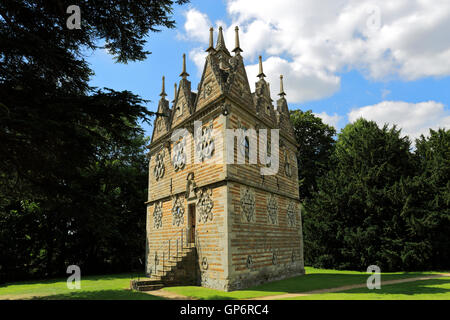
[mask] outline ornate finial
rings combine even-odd
[[[210,52],[215,50],[213,44],[213,29],[214,28],[210,27],[209,32],[209,46],[206,50],[206,52],[207,52],[211,53]]]
[[[186,79],[187,75],[188,77],[189,75],[186,71],[186,56],[187,55],[183,54],[183,58],[182,73],[179,75],[184,79]]]
[[[236,55],[238,55],[243,51],[240,47],[239,38],[239,29],[237,25],[235,28],[235,47],[232,51],[233,53],[234,51]]]
[[[164,98],[166,98],[164,97],[168,95],[165,92],[165,78],[166,77],[162,76],[162,90],[160,94],[161,97]]]
[[[279,96],[283,97],[287,94],[284,92],[283,79],[283,75],[280,75],[280,91]]]
[[[219,32],[216,46],[215,50],[223,49],[227,50],[226,49],[225,43],[223,35],[222,27],[220,25],[219,30]]]
[[[262,58],[263,57],[259,56],[259,74],[256,76],[259,77],[261,79],[262,79],[267,76],[263,73]]]
[[[174,83],[174,97],[173,102],[175,102],[177,93],[177,85],[178,84]]]

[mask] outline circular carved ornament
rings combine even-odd
[[[202,260],[201,265],[203,270],[207,270],[209,266],[208,263],[208,262],[206,257],[203,257]]]

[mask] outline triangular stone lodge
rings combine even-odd
[[[216,47],[213,46],[213,31],[211,27],[208,52],[197,93],[192,92],[184,54],[180,83],[175,88],[175,96],[171,109],[166,98],[164,79],[151,142],[149,146],[149,184],[146,233],[147,237],[145,270],[149,279],[132,283],[134,289],[149,290],[169,285],[198,285],[227,291],[241,289],[271,281],[304,274],[303,244],[296,155],[297,147],[292,127],[289,120],[289,112],[281,75],[280,96],[274,109],[268,84],[265,80],[261,58],[259,62],[260,70],[255,92],[251,92],[239,42],[238,28],[236,27],[235,49],[230,53],[225,45],[222,29],[220,27]],[[279,171],[273,175],[261,175],[260,167],[267,165],[259,162],[255,164],[225,163],[224,158],[231,148],[237,154],[240,142],[246,149],[248,141],[236,137],[236,144],[230,145],[212,135],[211,130],[220,136],[225,134],[225,130],[238,128],[253,129],[279,129]],[[174,130],[186,128],[188,132],[194,134],[194,121],[201,121],[201,139],[190,139],[185,145],[171,139]],[[194,156],[199,156],[201,160],[195,163]],[[193,151],[189,155],[186,151],[188,147]]]

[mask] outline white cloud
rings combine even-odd
[[[228,0],[227,10],[232,22],[229,26],[223,25],[227,45],[231,50],[234,44],[233,33],[235,24],[240,27],[240,37],[245,59],[254,60],[260,53],[266,60],[264,64],[265,72],[274,87],[279,74],[284,74],[286,90],[290,102],[300,102],[327,97],[338,90],[340,81],[339,72],[354,69],[361,71],[371,80],[380,80],[392,77],[398,77],[404,80],[413,80],[430,76],[443,76],[450,75],[450,38],[447,31],[450,30],[450,0],[436,0],[432,2],[423,0],[399,0],[393,1],[371,0],[319,0]],[[196,9],[191,9],[186,13],[185,38],[201,42],[206,47],[208,39],[208,29],[211,24],[207,16]],[[256,66],[248,66],[249,74]],[[248,77],[251,83],[255,79],[253,75]]]
[[[380,127],[387,123],[391,125],[395,124],[402,129],[402,133],[410,136],[413,140],[423,134],[427,136],[429,132],[429,128],[435,129],[442,128],[450,128],[450,111],[445,109],[444,105],[438,102],[432,101],[417,103],[410,103],[399,101],[384,101],[375,105],[367,106],[352,110],[348,115],[349,121],[353,122],[359,118],[362,117],[368,120],[374,120]]]
[[[197,72],[200,77],[201,75],[201,71],[202,73],[205,62],[205,59],[207,55],[203,47],[198,47],[200,48],[195,48],[190,51],[189,54],[189,59],[193,61],[197,68]]]
[[[320,112],[322,113],[314,113],[314,115],[321,118],[323,122],[324,123],[333,126],[337,131],[340,126],[339,125],[340,120],[343,118],[343,117],[335,113],[331,116],[329,115],[325,112]]]
[[[279,57],[272,56],[263,62],[263,68],[264,72],[267,76],[266,80],[270,83],[272,99],[276,100],[279,92],[280,75],[283,75],[284,90],[287,94],[287,98],[289,102],[294,102],[319,99],[328,96],[330,96],[338,90],[340,86],[340,78],[332,74],[323,71],[305,67],[295,62],[290,62]],[[255,89],[255,82],[258,80],[257,75],[259,70],[257,64],[246,66],[246,70],[252,91]]]
[[[203,43],[207,43],[209,38],[209,29],[212,25],[207,15],[201,12],[194,8],[192,8],[185,12],[186,21],[184,25],[184,29],[187,34],[180,36],[185,39],[197,41]]]

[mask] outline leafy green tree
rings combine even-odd
[[[386,126],[379,128],[375,122],[359,119],[355,123],[347,125],[338,136],[336,148],[332,156],[333,168],[319,180],[319,190],[310,201],[305,202],[306,211],[304,215],[306,262],[319,267],[332,267],[342,269],[364,269],[373,264],[380,266],[383,271],[403,269],[410,265],[405,262],[412,250],[416,256],[429,248],[409,238],[407,222],[401,216],[404,200],[401,190],[401,180],[414,174],[411,158],[409,138],[400,136],[400,131],[394,127],[390,129]]]
[[[407,263],[415,267],[419,262],[425,259],[424,267],[434,269],[448,269],[450,265],[450,130],[440,129],[436,131],[430,129],[429,137],[422,136],[416,140],[416,149],[414,155],[417,175],[404,181],[402,190],[405,200],[405,204],[401,214],[408,223],[409,235],[426,248],[419,257],[413,249],[407,256]]]
[[[130,92],[91,88],[88,82],[92,73],[84,55],[101,44],[121,63],[143,60],[150,53],[144,50],[148,33],[176,26],[171,17],[173,6],[184,4],[187,0],[77,1],[81,11],[81,29],[68,30],[66,22],[69,16],[65,11],[72,1],[52,0],[12,0],[0,2],[0,250],[0,273],[12,278],[61,274],[65,272],[64,263],[76,261],[89,267],[84,273],[119,263],[116,268],[129,267],[129,259],[142,249],[143,218],[146,182],[143,167],[143,132],[139,124],[154,114],[145,108],[145,101]],[[124,160],[112,159],[116,151]],[[136,241],[142,242],[138,247]]]
[[[299,190],[301,199],[310,199],[313,192],[317,191],[317,182],[318,178],[326,173],[329,169],[330,161],[330,157],[334,148],[335,144],[334,136],[336,135],[336,131],[333,127],[323,123],[321,119],[313,114],[311,110],[304,112],[300,110],[291,111],[290,117],[294,130],[296,140],[299,145],[299,151],[297,155],[299,183]]]

